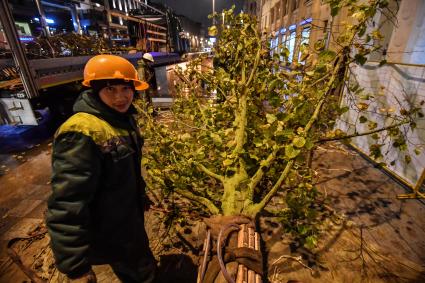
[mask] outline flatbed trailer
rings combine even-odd
[[[37,118],[34,114],[32,102],[38,98],[43,91],[48,91],[50,88],[73,83],[77,83],[83,79],[83,70],[87,61],[95,55],[90,56],[83,56],[28,60],[29,67],[31,75],[38,90],[36,97],[29,98],[21,87],[10,90],[0,88],[0,106],[3,110],[0,114],[3,117],[4,123],[22,125],[37,125]],[[152,54],[155,60],[153,67],[155,71],[156,84],[162,92],[158,93],[157,89],[153,93],[155,94],[154,99],[156,102],[157,96],[167,96],[168,83],[167,78],[160,75],[163,69],[180,62],[180,55],[175,53],[165,53],[153,52]],[[137,63],[142,57],[143,53],[139,52],[131,54],[118,54],[128,60],[137,68]],[[0,59],[0,69],[6,67],[15,66],[13,59]],[[15,78],[8,81],[4,81],[0,84],[5,87],[19,85],[20,78]]]
[[[40,90],[51,87],[78,81],[83,79],[83,69],[88,60],[95,55],[90,56],[62,57],[57,58],[41,59],[37,59],[29,60],[29,65],[37,87]],[[154,68],[162,66],[176,63],[180,61],[180,56],[175,53],[161,53],[155,52],[153,54],[155,59]],[[137,61],[142,58],[143,53],[139,52],[138,53],[128,54],[123,54],[119,55],[128,60],[136,66],[137,66]],[[10,66],[14,66],[14,63],[12,59],[0,59],[0,69]],[[16,82],[16,78],[12,80]]]

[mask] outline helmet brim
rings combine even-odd
[[[141,91],[145,90],[149,88],[149,84],[146,82],[138,80],[132,80],[134,83],[135,89]],[[82,85],[87,87],[91,87],[91,83],[90,85],[91,80],[84,80],[82,83]],[[116,79],[114,78],[103,78],[106,79]]]
[[[149,84],[143,81],[135,80],[134,81],[135,89],[141,91],[145,90],[149,88]]]

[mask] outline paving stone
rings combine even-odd
[[[47,209],[47,204],[46,202],[42,202],[30,212],[26,215],[25,216],[25,217],[30,218],[43,219],[44,221],[45,217],[45,213]]]
[[[5,234],[8,230],[18,222],[21,218],[15,217],[13,217],[5,215],[5,216],[0,218],[0,237]]]
[[[0,203],[0,207],[7,209],[7,211],[16,207],[23,199],[21,198],[3,198],[2,196],[2,201]]]
[[[8,210],[9,212],[9,208],[3,207],[0,206],[0,218],[6,217],[7,215]]]
[[[41,200],[47,200],[50,195],[52,190],[51,189],[50,185],[35,185],[33,186],[32,186],[31,190],[26,198],[26,199]]]
[[[108,265],[99,265],[93,267],[93,271],[95,272],[97,279],[98,283],[117,283],[121,282],[116,276],[113,271],[111,267]]]
[[[29,218],[23,218],[10,228],[5,234],[0,237],[1,240],[10,240],[14,238],[22,237],[26,237],[30,234],[29,233],[35,230],[35,228],[41,224],[43,220],[39,219]]]
[[[8,215],[18,217],[23,217],[25,216],[39,205],[43,201],[39,200],[25,199],[27,200],[22,200],[15,208],[11,209],[8,213]]]

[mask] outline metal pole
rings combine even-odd
[[[328,24],[329,24],[329,28],[326,41],[325,48],[328,49],[329,49],[331,37],[333,25],[333,22],[334,18],[331,14],[330,20]]]
[[[81,25],[77,10],[75,5],[72,5],[71,9],[71,13],[73,21],[75,31],[79,34],[83,34],[82,33]]]
[[[151,9],[157,12],[162,15],[166,15],[165,14],[164,12],[160,10],[155,8],[155,7],[150,6],[147,2],[146,0],[145,3],[141,2],[142,5]]]
[[[46,37],[49,37],[50,35],[50,33],[49,28],[47,24],[45,15],[44,10],[40,1],[41,0],[35,0],[35,1],[37,8],[38,12],[40,15],[40,21],[41,25]]]
[[[213,15],[213,17],[215,13],[215,0],[212,0],[212,3]],[[214,16],[213,18],[213,25],[215,25],[215,18]]]
[[[109,5],[109,1],[108,0],[104,0],[104,12],[106,17],[107,27],[108,45],[111,49],[113,45],[112,43],[112,39],[111,41],[112,36],[111,25],[112,19],[110,11],[111,10]]]
[[[412,189],[413,189],[413,193],[405,194],[401,194],[397,195],[397,198],[400,199],[425,199],[425,194],[420,192],[421,187],[424,183],[425,179],[425,168],[424,168],[421,175],[416,184]]]
[[[0,17],[8,43],[12,51],[13,56],[15,63],[19,70],[20,75],[26,94],[28,98],[33,98],[38,96],[38,89],[33,78],[31,70],[23,48],[20,41],[19,36],[16,29],[14,20],[7,0],[0,0],[0,7],[3,12],[0,13]]]

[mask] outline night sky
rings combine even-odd
[[[175,13],[186,16],[194,21],[202,23],[204,27],[208,27],[211,25],[211,21],[207,16],[212,13],[212,0],[154,0],[151,2],[161,3],[165,4],[169,6],[173,9]],[[243,6],[243,0],[215,0],[215,8],[216,12],[220,12],[224,9],[228,9],[234,4],[236,7],[235,11],[240,12]]]

